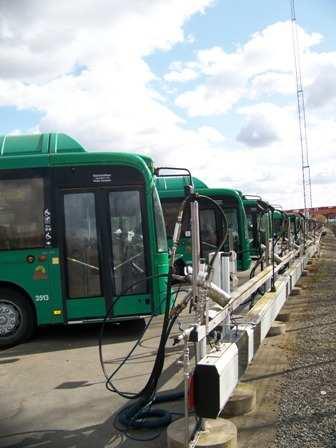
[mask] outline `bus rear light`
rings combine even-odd
[[[53,315],[56,316],[62,315],[62,310],[60,309],[55,309],[53,310],[52,311]]]

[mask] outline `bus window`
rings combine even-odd
[[[250,241],[254,247],[258,247],[259,236],[258,235],[259,228],[258,223],[258,216],[257,209],[254,207],[247,207],[246,210],[246,214],[248,225],[248,229],[249,237]]]
[[[168,250],[167,243],[167,238],[165,224],[162,211],[161,203],[158,194],[156,187],[153,190],[153,200],[155,220],[156,231],[157,243],[159,252],[165,252]]]
[[[44,183],[42,178],[32,178],[28,179],[12,179],[0,180],[0,250],[9,250],[44,247],[43,219],[44,201]]]
[[[250,240],[253,241],[254,237],[254,222],[252,212],[251,214],[250,210],[247,210],[246,213],[248,228],[248,235]]]
[[[283,221],[278,219],[274,219],[272,223],[273,229],[273,234],[275,234],[275,236],[280,236],[283,232],[284,224],[283,226]]]
[[[93,297],[101,295],[100,271],[98,252],[94,193],[69,193],[64,195],[65,230],[66,246],[68,292],[70,298]]]
[[[183,198],[179,201],[162,201],[162,208],[165,222],[166,226],[167,238],[173,238],[174,230],[177,219],[178,214]],[[183,215],[182,227],[181,232],[181,236],[184,237],[186,236],[186,232],[189,231],[190,233],[190,205],[185,208]]]
[[[233,242],[233,250],[237,253],[239,253],[239,236],[238,225],[237,210],[233,208],[223,208],[224,213],[227,221],[228,231],[229,232],[231,233]],[[228,242],[229,238],[227,238],[225,245],[229,250]]]
[[[115,290],[117,295],[122,294],[138,294],[147,292],[145,259],[140,196],[139,191],[114,191],[109,193],[109,199],[111,218],[110,218],[112,238],[112,247],[114,267]],[[133,287],[130,286],[137,282]]]
[[[214,208],[210,209],[200,209],[199,218],[200,226],[200,230],[201,250],[203,258],[207,258],[208,254],[216,250],[218,242],[217,233],[216,216],[216,212]]]

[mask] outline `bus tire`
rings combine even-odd
[[[31,337],[36,327],[36,321],[34,312],[27,298],[22,294],[9,288],[0,288],[0,348],[5,348],[16,345],[23,342]]]

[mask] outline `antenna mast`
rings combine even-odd
[[[292,39],[293,47],[294,61],[296,81],[297,95],[298,121],[299,121],[299,132],[301,151],[302,178],[304,202],[304,212],[305,216],[309,216],[309,212],[308,208],[312,208],[312,196],[311,181],[309,157],[306,116],[305,109],[304,91],[303,89],[300,58],[299,40],[296,21],[295,4],[295,0],[290,0],[291,8]]]

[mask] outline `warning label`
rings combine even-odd
[[[112,181],[110,173],[105,173],[103,174],[92,174],[92,182],[95,183],[109,183]]]

